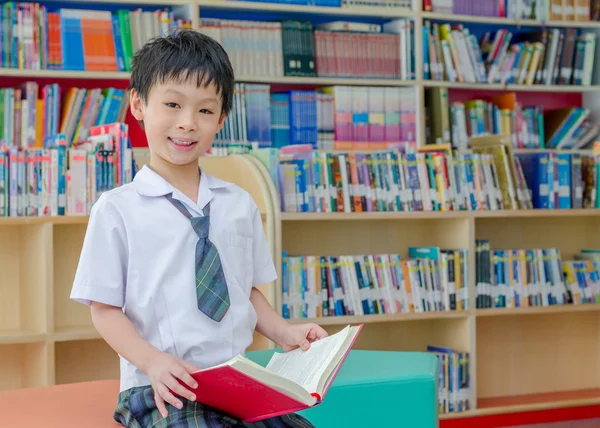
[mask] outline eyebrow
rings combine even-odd
[[[199,102],[213,102],[218,104],[218,100],[216,98],[212,97],[207,97],[199,100]],[[182,96],[186,97],[187,96],[183,93],[174,89],[168,89],[164,92],[167,93],[173,93]]]

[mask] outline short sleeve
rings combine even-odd
[[[94,301],[123,308],[124,302],[128,252],[126,234],[123,222],[119,219],[115,209],[101,197],[92,208],[77,268],[71,293],[71,299],[89,306]]]
[[[260,212],[255,204],[253,204],[252,211],[253,243],[252,241],[253,263],[253,271],[252,286],[258,286],[273,281],[277,278],[277,274],[263,226]]]

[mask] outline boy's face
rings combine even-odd
[[[181,82],[175,81],[155,84],[149,92],[145,103],[141,100],[138,93],[132,89],[130,97],[131,112],[137,120],[143,120],[144,127],[152,157],[155,162],[181,166],[193,163],[198,165],[198,158],[204,154],[211,146],[216,133],[222,128],[226,116],[221,114],[221,100],[214,85],[197,87],[195,79]]]

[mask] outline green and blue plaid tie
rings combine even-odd
[[[194,230],[199,238],[196,248],[195,260],[196,284],[196,291],[198,303],[198,308],[209,317],[218,322],[224,317],[230,306],[230,302],[226,280],[223,271],[219,255],[217,249],[209,239],[210,205],[206,206],[201,217],[192,217],[181,201],[177,200],[172,197],[172,192],[164,196],[183,214],[189,219]]]

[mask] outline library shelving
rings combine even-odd
[[[420,36],[428,26],[448,24],[468,29],[473,26],[473,32],[478,38],[483,30],[507,28],[512,32],[559,29],[577,29],[594,35],[594,39],[600,35],[600,21],[576,19],[550,19],[527,19],[469,15],[447,12],[425,11],[425,5],[418,1],[408,2],[396,2],[399,6],[355,5],[345,1],[337,4],[330,2],[307,2],[303,4],[288,4],[280,2],[221,0],[138,0],[122,3],[113,0],[109,2],[68,0],[69,1],[47,3],[48,9],[57,10],[62,7],[113,11],[124,10],[150,12],[166,8],[173,11],[172,18],[182,25],[210,33],[211,20],[255,21],[262,22],[285,20],[312,21],[314,26],[331,21],[347,21],[355,23],[393,24],[401,27],[389,26],[383,31],[397,33],[402,41],[407,36],[410,43],[401,49],[400,65],[409,64],[408,76],[377,78],[356,75],[336,76],[317,74],[313,76],[292,75],[288,72],[269,73],[236,71],[237,81],[241,83],[269,85],[274,92],[296,88],[319,88],[335,86],[374,87],[405,87],[413,91],[408,109],[416,130],[406,138],[418,146],[427,143],[427,131],[424,118],[426,114],[426,89],[443,87],[449,91],[449,101],[464,98],[464,94],[476,94],[480,91],[539,93],[544,100],[550,100],[558,93],[573,95],[579,105],[590,109],[596,118],[599,108],[596,94],[600,89],[600,78],[598,67],[592,66],[589,82],[582,84],[522,84],[490,82],[447,81],[447,76],[439,81],[425,75],[424,65],[433,48],[424,46],[428,38]],[[70,80],[96,80],[126,82],[130,73],[116,69],[110,71],[55,69],[36,70],[34,66],[24,67],[0,68],[0,78],[7,79],[8,84],[36,79],[48,79],[66,83]],[[460,61],[462,45],[452,48],[452,61]],[[600,44],[596,43],[588,56],[594,59]],[[136,15],[131,24],[148,17]],[[235,57],[237,48],[230,47],[230,54]],[[223,40],[224,44],[235,43],[235,39]],[[146,31],[143,36],[137,35],[138,40],[149,35]],[[260,49],[250,52],[259,56]],[[253,35],[249,42],[256,41]]]
[[[2,266],[0,278],[0,343],[0,390],[50,385],[99,379],[118,379],[119,367],[118,357],[99,335],[93,326],[89,309],[70,300],[69,296],[88,220],[87,216],[0,218],[0,236],[3,244],[1,252]],[[250,193],[258,206],[271,250],[275,250],[275,215],[271,198],[272,186],[253,158],[237,156],[224,157],[204,157],[201,162],[202,167],[210,173],[239,185]],[[263,348],[269,346],[264,338],[257,333],[253,348]],[[273,300],[274,287],[268,284],[261,290],[269,300]],[[148,157],[142,149],[136,153],[136,161],[143,165]]]
[[[598,359],[600,340],[599,329],[600,305],[594,303],[483,309],[476,308],[475,269],[475,252],[477,239],[488,239],[493,248],[559,248],[563,259],[569,260],[583,247],[597,248],[600,244],[600,211],[596,209],[535,210],[380,213],[281,213],[282,232],[281,249],[291,255],[399,254],[405,259],[408,255],[407,248],[411,246],[436,246],[442,248],[466,248],[468,252],[468,309],[412,313],[294,318],[290,322],[315,321],[332,333],[347,324],[365,323],[364,332],[357,341],[355,348],[392,350],[425,351],[429,345],[443,346],[469,353],[470,386],[469,397],[471,408],[464,412],[442,414],[440,418],[455,418],[595,404],[600,404],[600,383],[594,368],[580,362],[583,355]],[[282,287],[282,281],[278,279],[277,286]]]
[[[600,405],[600,378],[597,366],[586,363],[600,358],[600,304],[571,304],[536,307],[478,309],[475,270],[476,241],[488,240],[493,248],[558,248],[565,259],[570,259],[582,248],[600,248],[598,209],[417,212],[321,213],[281,213],[279,197],[268,172],[253,156],[232,156],[225,158],[203,158],[203,166],[216,175],[245,187],[258,203],[280,278],[262,290],[280,312],[282,304],[282,252],[292,255],[393,253],[406,257],[409,245],[467,249],[468,273],[467,308],[462,310],[310,318],[332,332],[348,323],[366,323],[356,348],[423,351],[429,346],[446,346],[469,355],[469,410],[442,414],[448,418],[586,405]],[[0,389],[45,385],[118,376],[118,359],[93,329],[87,309],[67,299],[87,222],[87,217],[58,217],[0,218],[0,236],[3,242],[0,289]],[[112,10],[173,8],[175,18],[198,30],[203,18],[274,20],[285,19],[315,19],[315,23],[339,20],[382,23],[405,18],[416,35],[421,35],[426,22],[471,24],[492,28],[577,28],[600,36],[600,21],[510,19],[424,11],[419,1],[407,7],[323,6],[225,0],[170,0],[84,1],[68,0],[52,4]],[[594,64],[589,85],[450,82],[424,78],[424,37],[414,37],[410,45],[414,77],[405,79],[316,76],[267,75],[236,72],[238,82],[264,84],[279,88],[340,86],[401,87],[413,91],[415,135],[410,136],[418,146],[426,145],[426,89],[445,88],[450,94],[509,91],[550,98],[575,94],[577,102],[598,117],[600,106],[596,92],[600,91],[600,71]],[[125,87],[130,74],[126,71],[85,71],[0,68],[0,87],[30,80],[58,81],[63,86],[87,80],[90,88],[97,81],[111,81]],[[273,346],[258,335],[254,348]],[[142,165],[147,154],[139,150],[135,155]],[[132,138],[134,146],[143,146],[142,139]]]

